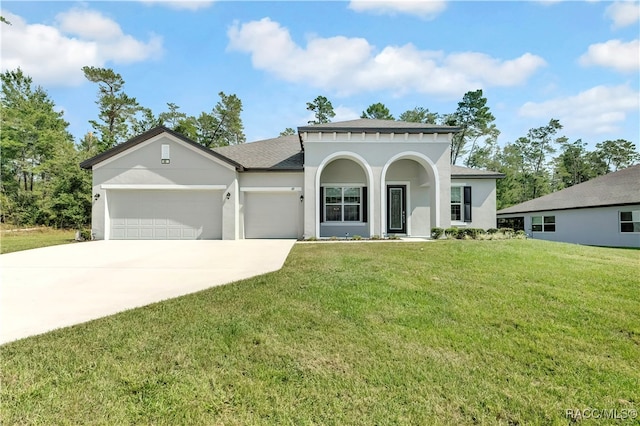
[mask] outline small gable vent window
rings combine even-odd
[[[170,145],[168,144],[162,144],[161,149],[161,164],[169,164],[170,162]]]

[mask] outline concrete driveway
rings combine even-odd
[[[113,314],[122,311],[280,269],[295,242],[294,240],[239,240],[235,241],[97,241],[42,248],[0,255],[0,344]]]

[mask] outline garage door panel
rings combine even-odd
[[[180,228],[168,228],[167,231],[167,239],[183,239],[183,234]]]
[[[132,228],[134,229],[126,229],[124,230],[125,236],[125,238],[129,239],[133,238],[134,239],[141,239],[140,230],[138,229]]]
[[[139,228],[139,238],[142,239],[153,239],[154,235],[153,228],[146,228],[143,227]]]
[[[222,204],[218,193],[211,191],[194,191],[182,190],[174,191],[152,190],[113,190],[108,193],[108,203],[111,226],[111,239],[220,239],[222,232]]]
[[[111,238],[114,239],[118,240],[121,239],[125,239],[125,230],[123,229],[116,228],[112,227],[111,234]]]
[[[302,212],[301,204],[298,193],[275,193],[267,192],[265,193],[255,192],[245,194],[244,218],[245,224],[245,238],[298,238]]]
[[[191,229],[184,229],[180,232],[182,232],[182,235],[181,235],[183,239],[193,239],[195,238],[197,233],[195,230]]]

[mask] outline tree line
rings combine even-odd
[[[82,69],[87,80],[97,84],[98,118],[88,122],[93,129],[76,142],[68,130],[69,123],[64,120],[63,112],[56,111],[55,104],[44,89],[33,84],[33,80],[20,69],[5,72],[1,75],[2,85],[0,96],[0,207],[0,221],[20,226],[46,225],[64,228],[80,228],[90,223],[92,182],[90,173],[79,167],[80,162],[105,151],[159,125],[164,125],[209,148],[246,142],[241,115],[243,102],[235,95],[218,92],[220,99],[209,112],[203,112],[196,116],[187,116],[175,103],[167,103],[168,110],[155,115],[152,110],[139,104],[136,98],[125,93],[123,77],[111,69],[86,66]]]
[[[211,109],[196,116],[187,115],[174,103],[167,103],[167,110],[156,114],[124,91],[125,82],[121,75],[111,69],[86,66],[82,69],[87,80],[97,85],[98,118],[88,121],[93,129],[76,142],[70,133],[63,112],[56,111],[55,104],[44,89],[33,84],[33,80],[19,69],[3,72],[0,99],[0,197],[2,222],[18,225],[45,225],[80,228],[90,223],[92,185],[90,172],[80,169],[79,163],[159,125],[163,125],[209,148],[244,143],[246,138],[241,117],[242,101],[234,94],[218,93],[219,100]],[[461,129],[453,138],[451,146],[451,163],[501,172],[507,176],[497,182],[498,209],[546,194],[628,166],[640,161],[635,145],[628,140],[609,140],[598,143],[593,151],[589,151],[581,140],[571,141],[557,133],[563,128],[557,119],[551,119],[547,125],[529,130],[527,134],[500,147],[497,143],[499,132],[482,90],[466,92],[453,113],[440,114],[423,107],[416,107],[399,114],[398,120],[428,124],[457,126]],[[325,96],[319,96],[305,106],[315,117],[309,124],[327,123],[336,116],[331,102]],[[374,103],[362,112],[361,118],[393,120],[394,116],[383,103]],[[294,128],[287,128],[280,135],[295,134]]]
[[[141,106],[134,97],[127,95],[124,91],[124,80],[121,75],[110,69],[85,66],[82,70],[88,80],[98,85],[98,98],[96,102],[99,108],[98,120],[89,120],[94,132],[87,134],[81,142],[82,146],[100,153],[144,132],[160,125],[164,125],[209,148],[244,143],[246,139],[241,118],[242,102],[235,94],[228,95],[223,92],[218,93],[220,99],[210,112],[202,112],[197,116],[190,116],[180,111],[180,107],[174,103],[167,103],[168,110],[155,115],[151,109]]]

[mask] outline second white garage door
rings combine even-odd
[[[244,196],[244,212],[245,238],[299,238],[301,235],[300,229],[302,220],[302,204],[300,200],[300,194],[296,192],[288,192],[284,193],[272,192],[246,192]]]
[[[221,194],[217,191],[163,190],[111,190],[108,195],[108,207],[110,219],[110,239],[220,239],[222,235],[222,207]]]

